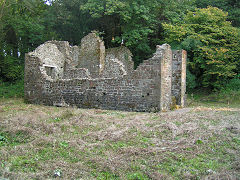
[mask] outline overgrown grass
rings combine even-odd
[[[197,105],[202,105],[213,106],[220,107],[218,106],[225,107],[239,107],[240,105],[240,74],[233,79],[229,80],[230,81],[223,86],[222,86],[220,90],[216,91],[211,91],[208,89],[200,88],[193,90],[192,90],[188,93],[188,97],[190,104]]]
[[[188,94],[188,101],[190,106],[201,106],[222,107],[240,107],[240,87],[239,90],[225,89],[215,92],[209,92],[208,90],[204,89],[196,90],[194,91],[190,94]]]
[[[55,178],[72,179],[126,179],[130,180],[165,179],[202,179],[206,178],[215,179],[222,177],[233,179],[240,176],[240,121],[240,101],[236,101],[236,97],[230,99],[229,104],[225,98],[219,100],[220,94],[198,94],[189,97],[192,102],[192,108],[181,111],[176,111],[161,113],[143,113],[112,111],[104,110],[50,107],[37,105],[27,104],[20,98],[0,98],[0,178],[19,179],[51,179]]]
[[[208,142],[203,143],[202,141],[196,141],[202,143],[196,143],[197,145],[196,149],[191,149],[192,152],[197,151],[201,151],[202,153],[197,154],[193,156],[186,153],[176,153],[170,152],[166,153],[163,161],[157,166],[160,172],[162,171],[172,175],[177,179],[184,179],[187,174],[198,179],[199,179],[204,175],[208,174],[215,173],[220,169],[231,170],[232,166],[231,162],[233,162],[236,157],[232,154],[228,153],[228,149],[240,149],[240,144],[238,143],[239,139],[231,138],[227,140],[221,136],[220,138],[214,135],[215,136],[209,137]],[[221,140],[225,139],[224,141]]]

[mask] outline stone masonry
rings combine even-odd
[[[91,33],[82,39],[80,47],[76,46],[70,46],[68,42],[64,41],[49,41],[41,45],[34,51],[26,54],[25,61],[25,99],[31,103],[59,106],[75,106],[81,108],[95,108],[119,110],[134,111],[165,111],[176,105],[184,107],[185,103],[186,79],[186,51],[182,50],[172,51],[168,43],[161,46],[157,46],[156,51],[152,58],[146,60],[134,70],[131,51],[123,46],[117,48],[105,49],[104,43],[95,33]]]

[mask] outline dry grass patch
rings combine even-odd
[[[189,108],[163,113],[141,113],[88,109],[62,108],[25,104],[22,99],[0,99],[0,178],[15,179],[52,179],[56,178],[71,179],[205,179],[224,177],[232,179],[240,177],[240,109],[227,107],[213,108],[205,106]]]

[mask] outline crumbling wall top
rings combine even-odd
[[[80,50],[78,67],[84,68],[88,69],[92,77],[96,78],[97,77],[100,75],[104,68],[105,60],[105,48],[104,43],[99,36],[96,35],[96,33],[90,33],[81,40],[81,45]]]

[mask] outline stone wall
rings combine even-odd
[[[113,109],[133,111],[154,111],[159,110],[159,95],[154,94],[154,80],[146,80],[143,82],[140,80],[136,80],[125,78],[120,78],[118,79],[84,79],[64,80],[60,80],[55,82],[49,81],[45,81],[42,85],[43,89],[45,90],[41,92],[40,104],[43,104],[59,106],[72,105],[83,108],[92,108]]]
[[[78,67],[88,69],[92,77],[97,77],[100,75],[104,68],[105,54],[105,49],[104,42],[94,33],[90,33],[90,34],[84,37],[81,41],[80,53],[79,58]]]
[[[129,49],[123,46],[120,46],[122,47],[108,49],[106,50],[106,54],[104,70],[102,73],[102,77],[109,78],[121,77],[128,74],[131,74],[134,69],[133,70],[134,65],[132,59],[132,54]]]
[[[88,69],[84,68],[71,68],[73,69],[68,69],[65,71],[64,72],[63,79],[69,79],[84,78],[91,78]]]
[[[39,47],[33,52],[26,54],[25,63],[25,99],[32,103],[60,106],[76,106],[82,108],[93,108],[112,109],[132,111],[157,111],[170,109],[173,95],[181,99],[185,93],[184,84],[184,70],[179,72],[179,69],[186,67],[181,62],[187,63],[182,58],[180,63],[175,66],[175,62],[172,57],[172,51],[169,45],[165,44],[161,46],[157,46],[156,52],[153,57],[145,61],[134,70],[131,52],[125,47],[114,48],[105,50],[103,42],[93,33],[91,33],[83,39],[80,48],[76,46],[71,47],[67,42],[49,41]],[[174,77],[178,77],[178,73],[180,73],[180,79]],[[179,90],[175,92],[172,87]]]

